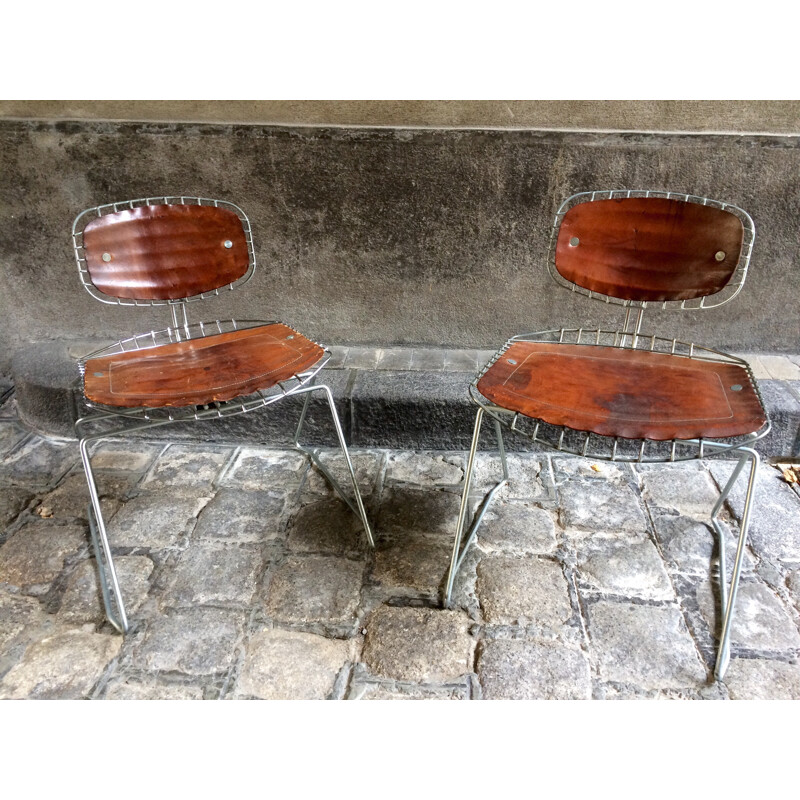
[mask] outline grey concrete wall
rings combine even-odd
[[[544,265],[550,225],[559,201],[576,191],[609,188],[649,188],[693,192],[741,205],[755,218],[757,237],[750,282],[738,299],[721,309],[690,314],[654,312],[644,327],[737,351],[797,352],[800,326],[797,224],[800,214],[800,138],[793,136],[668,135],[517,131],[279,128],[274,126],[30,121],[0,120],[0,297],[2,369],[7,370],[11,354],[33,340],[115,338],[166,324],[165,313],[107,307],[93,300],[79,285],[70,242],[70,227],[76,213],[98,203],[166,193],[220,197],[241,204],[253,221],[259,269],[247,289],[193,308],[204,319],[226,316],[282,319],[328,344],[410,344],[486,348],[496,346],[511,334],[568,324],[618,321],[603,305],[574,297],[550,282]]]
[[[755,101],[749,100],[521,100],[499,101],[452,100],[422,101],[395,100],[321,101],[100,101],[92,100],[14,101],[0,100],[0,117],[63,120],[109,120],[289,125],[421,127],[515,128],[577,130],[617,130],[671,132],[716,132],[800,134],[800,101],[774,100]]]

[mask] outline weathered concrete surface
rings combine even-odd
[[[743,206],[755,219],[757,237],[749,282],[740,297],[723,309],[684,315],[653,311],[645,327],[731,350],[792,351],[797,342],[785,332],[798,330],[800,308],[782,297],[793,276],[794,233],[800,205],[797,183],[800,139],[796,136],[701,135],[542,131],[338,129],[160,123],[0,121],[0,170],[4,184],[0,214],[0,313],[14,324],[4,327],[0,350],[7,358],[28,343],[47,339],[113,339],[167,324],[164,313],[99,305],[81,288],[71,250],[70,227],[77,213],[96,204],[167,193],[231,199],[245,209],[252,219],[259,268],[247,289],[210,302],[195,312],[209,317],[282,318],[315,339],[332,344],[425,344],[466,347],[493,347],[514,332],[616,321],[619,315],[557,288],[546,275],[545,264],[550,225],[559,202],[576,191],[610,188],[667,189],[714,197]]]

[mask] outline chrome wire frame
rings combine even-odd
[[[183,321],[186,322],[185,304],[218,296],[224,291],[237,288],[245,284],[253,275],[256,265],[256,261],[250,222],[244,211],[235,204],[223,200],[183,196],[161,196],[143,198],[102,205],[87,209],[79,214],[73,222],[72,231],[73,247],[81,283],[91,296],[103,303],[124,306],[148,307],[153,306],[172,306],[173,326],[178,327],[177,306],[183,307]],[[244,275],[231,283],[203,293],[189,297],[165,300],[140,300],[113,297],[99,291],[92,282],[87,266],[84,247],[83,234],[86,225],[92,220],[106,215],[151,205],[204,205],[222,208],[232,211],[241,221],[248,249],[249,261],[248,268]]]
[[[592,346],[606,346],[666,353],[691,359],[736,364],[745,368],[763,408],[763,401],[749,365],[738,357],[678,340],[640,334],[641,313],[632,326],[628,309],[625,328],[620,331],[560,329],[511,337],[485,366],[469,387],[470,397],[478,406],[451,558],[443,595],[443,607],[450,607],[455,577],[497,491],[508,483],[509,477],[501,426],[549,449],[597,460],[634,463],[664,463],[697,459],[730,452],[738,455],[739,461],[711,512],[711,522],[718,541],[719,559],[719,597],[723,620],[714,674],[719,681],[723,678],[730,659],[730,633],[750,521],[754,488],[760,459],[758,453],[750,446],[770,432],[769,420],[759,431],[725,441],[699,439],[666,441],[631,440],[579,431],[529,418],[491,403],[476,388],[479,381],[515,341],[558,342]],[[484,415],[493,418],[501,457],[502,478],[485,496],[465,534],[475,458]],[[727,583],[726,533],[717,516],[749,460],[751,464],[730,587]],[[593,436],[593,446],[588,447]]]
[[[735,205],[695,195],[654,190],[605,190],[574,194],[565,200],[557,211],[551,234],[547,261],[549,274],[561,286],[573,292],[608,304],[643,310],[647,308],[656,309],[693,310],[717,307],[730,301],[739,293],[745,281],[755,238],[755,230],[753,220],[747,212]],[[559,229],[566,213],[573,207],[582,203],[603,200],[648,197],[677,200],[709,206],[732,213],[743,223],[743,243],[738,262],[731,279],[725,287],[714,294],[686,300],[646,301],[620,299],[581,287],[565,278],[558,272],[555,262],[555,255]]]
[[[115,436],[137,432],[175,423],[227,418],[250,412],[291,396],[305,394],[305,400],[292,445],[311,459],[354,513],[361,518],[369,545],[374,548],[374,540],[331,391],[326,385],[315,383],[318,374],[331,358],[329,349],[323,347],[324,355],[312,368],[279,383],[267,390],[258,390],[250,395],[223,402],[214,402],[200,406],[126,409],[96,404],[83,398],[89,413],[77,419],[74,426],[90,495],[89,514],[90,533],[96,555],[103,599],[108,620],[120,633],[126,633],[129,625],[108,538],[88,449],[91,443]],[[344,455],[355,497],[355,505],[320,460],[318,450],[302,446],[299,441],[310,398],[312,392],[325,392],[340,447]],[[79,363],[82,378],[88,359],[133,350],[146,350],[179,340],[187,331],[172,328],[128,338],[86,356]],[[188,327],[189,332],[207,337],[234,330],[271,323],[250,320],[242,321],[230,320],[224,322],[196,323]]]

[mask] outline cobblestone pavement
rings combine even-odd
[[[360,484],[378,537],[378,549],[368,553],[357,521],[301,453],[268,448],[120,440],[102,443],[94,453],[99,485],[132,629],[124,639],[105,623],[88,536],[86,490],[75,443],[34,436],[15,421],[13,401],[0,410],[0,698],[333,698],[337,699],[622,698],[800,698],[800,495],[769,465],[763,468],[733,633],[734,657],[724,684],[713,682],[713,627],[719,623],[708,568],[715,551],[707,517],[733,462],[716,461],[636,468],[564,457],[514,453],[509,458],[512,481],[497,497],[457,583],[454,610],[441,610],[437,604],[457,515],[466,454],[374,450],[353,452]],[[479,455],[476,488],[488,488],[498,467],[497,456]],[[733,494],[726,522],[735,533],[742,491]],[[329,462],[343,476],[342,457],[331,451]]]

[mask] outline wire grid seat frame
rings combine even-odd
[[[102,205],[85,210],[76,217],[72,230],[73,244],[81,282],[90,295],[105,303],[139,306],[169,306],[173,325],[163,329],[135,335],[94,351],[78,360],[83,402],[88,412],[76,420],[75,429],[90,496],[88,516],[91,540],[95,551],[102,595],[107,617],[112,626],[124,634],[130,627],[109,542],[89,453],[90,445],[106,438],[144,431],[169,424],[227,418],[251,412],[292,396],[305,395],[293,440],[293,447],[309,457],[356,516],[360,517],[368,543],[373,548],[374,540],[330,387],[316,382],[318,374],[330,359],[330,351],[282,323],[253,320],[219,320],[189,323],[186,312],[186,303],[210,298],[243,285],[253,276],[256,262],[249,219],[239,207],[226,201],[180,196],[162,196]],[[247,265],[241,276],[227,284],[186,297],[163,299],[120,298],[100,292],[92,281],[84,238],[84,228],[90,221],[106,216],[160,205],[205,206],[232,211],[241,223],[247,250]],[[212,341],[216,338],[274,325],[293,332],[287,338],[296,337],[320,350],[320,355],[313,363],[269,385],[230,399],[186,405],[122,407],[94,401],[85,395],[86,364],[111,356],[141,353],[150,356],[167,346]],[[320,449],[303,445],[300,440],[311,396],[316,391],[325,395],[350,478],[354,497],[350,498],[320,458]],[[231,241],[223,244],[230,249]]]
[[[565,200],[556,214],[551,236],[547,268],[558,284],[592,299],[624,307],[626,312],[623,328],[619,330],[563,328],[518,335],[508,339],[469,385],[469,397],[478,406],[465,477],[460,510],[443,596],[443,606],[451,606],[454,581],[495,494],[510,481],[502,432],[503,428],[554,451],[606,461],[629,463],[665,463],[692,460],[727,453],[735,453],[739,460],[711,512],[710,519],[717,538],[719,557],[719,595],[722,623],[714,674],[717,679],[723,678],[730,659],[730,632],[751,516],[753,493],[760,457],[751,446],[770,432],[770,423],[752,370],[743,359],[714,349],[679,340],[640,332],[643,312],[648,307],[690,310],[716,307],[732,300],[739,292],[746,276],[755,236],[752,218],[743,210],[729,204],[691,195],[663,192],[625,190],[580,193]],[[674,356],[691,361],[735,366],[743,370],[763,412],[764,422],[756,431],[729,437],[655,440],[646,438],[628,439],[551,423],[496,404],[480,392],[479,383],[505,355],[513,345],[520,342],[565,345],[577,348],[609,348]],[[560,227],[566,213],[577,204],[602,199],[617,199],[630,197],[648,198],[652,197],[706,205],[734,214],[742,223],[743,231],[741,251],[729,282],[723,289],[724,296],[707,303],[705,297],[690,300],[660,300],[656,302],[613,297],[572,284],[559,273],[556,264],[556,243]],[[476,452],[484,414],[493,420],[503,476],[483,498],[467,530],[467,516]],[[750,469],[731,579],[729,586],[725,541],[727,533],[717,518],[725,502],[748,462]]]

